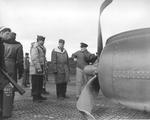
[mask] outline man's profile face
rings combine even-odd
[[[11,37],[12,40],[16,40],[16,33],[12,32],[10,33]]]
[[[43,40],[39,40],[38,43],[43,46],[44,45],[44,41]]]
[[[1,38],[5,40],[7,40],[8,39],[10,35],[9,36],[10,32],[11,31],[4,31],[6,32],[1,32],[0,35]]]

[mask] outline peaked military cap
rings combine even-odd
[[[85,43],[81,42],[80,44],[82,49],[82,47],[87,47],[89,46]]]
[[[45,41],[45,37],[41,36],[42,35],[37,35],[37,41],[41,41],[39,40]]]

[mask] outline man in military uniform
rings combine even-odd
[[[44,37],[40,35],[40,37],[38,34],[37,38],[37,42],[35,42],[31,43],[31,47],[30,51],[31,59],[30,69],[31,79],[32,85],[32,89],[31,93],[33,97],[33,102],[42,102],[43,100],[47,100],[47,98],[42,96],[41,93],[42,95],[43,81],[45,73],[45,68],[46,56],[45,58],[46,52],[46,48],[44,47],[45,37]]]
[[[80,46],[81,48],[82,49],[72,54],[72,58],[75,59],[73,60],[77,62],[76,75],[76,94],[77,100],[79,96],[83,87],[87,81],[87,77],[84,72],[84,70],[83,72],[85,66],[89,65],[90,63],[94,63],[97,58],[97,56],[94,56],[96,55],[90,53],[87,49],[88,45],[85,43],[79,43],[82,45]]]
[[[28,87],[29,84],[30,86],[29,77],[29,70],[30,66],[29,57],[29,53],[25,53],[24,64],[24,75],[23,79],[22,84],[24,87]]]

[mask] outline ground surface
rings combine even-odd
[[[71,98],[63,100],[58,100],[56,99],[55,90],[55,85],[53,81],[53,77],[49,77],[49,82],[47,86],[48,90],[51,94],[47,96],[48,100],[44,102],[40,103],[33,103],[32,100],[31,95],[30,88],[25,88],[26,92],[22,97],[18,94],[16,94],[13,112],[11,118],[5,119],[8,120],[84,120],[85,118],[80,114],[76,108],[75,88],[74,77],[71,78],[71,81],[68,86],[67,93],[67,95]],[[102,119],[108,120],[127,119],[150,119],[150,113],[147,113],[135,110],[129,109],[121,105],[115,104],[113,103],[102,95],[102,93],[101,92],[96,100],[96,103],[94,108],[92,114],[97,120],[104,120]]]

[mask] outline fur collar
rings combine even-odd
[[[54,50],[55,52],[64,53],[66,52],[65,47],[62,52],[58,47],[56,48],[54,48]]]

